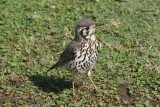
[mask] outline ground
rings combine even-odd
[[[160,0],[90,0],[86,1],[80,0],[24,0],[26,1],[18,0],[1,0],[0,3],[0,70],[0,105],[5,107],[10,106],[72,106],[138,106],[142,107],[149,106],[157,107],[160,106],[160,49]],[[101,93],[96,93],[96,92],[88,77],[76,74],[75,87],[76,98],[73,98],[72,93],[71,74],[63,69],[59,68],[48,72],[47,71],[58,59],[60,55],[68,44],[74,37],[76,24],[83,18],[88,18],[93,20],[96,22],[101,22],[105,23],[105,26],[98,28],[95,34],[102,45],[102,47],[99,51],[99,57],[97,62],[92,71],[91,71],[93,80]]]

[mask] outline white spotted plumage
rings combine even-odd
[[[82,43],[84,46],[80,48],[76,51],[76,55],[74,59],[65,64],[65,69],[66,69],[71,72],[74,73],[78,72],[78,73],[82,74],[86,74],[87,73],[92,69],[95,64],[97,60],[98,50],[98,41],[97,41],[95,36],[93,35],[90,37],[92,38],[87,41],[85,41]]]
[[[64,67],[64,68],[72,73],[71,77],[72,77],[73,95],[73,96],[75,95],[74,90],[74,74],[78,72],[78,73],[83,74],[87,74],[88,72],[88,76],[95,88],[98,92],[98,90],[91,78],[90,74],[91,74],[90,70],[92,69],[95,64],[97,60],[98,50],[98,42],[95,35],[94,34],[97,27],[100,26],[105,25],[102,23],[96,23],[93,21],[89,19],[83,19],[85,20],[81,20],[77,25],[75,29],[75,37],[69,44],[63,52],[60,57],[59,61],[51,67],[48,71],[49,71],[55,68],[60,67]]]

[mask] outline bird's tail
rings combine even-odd
[[[47,70],[48,71],[52,70],[53,69],[58,67],[58,64],[56,64],[54,65]]]
[[[64,67],[64,63],[57,62],[57,63],[50,68],[49,68],[48,72],[49,71],[55,68],[60,67]]]

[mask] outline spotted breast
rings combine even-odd
[[[98,54],[98,42],[97,40],[91,41],[93,40],[90,40],[86,41],[82,42],[81,46],[82,44],[81,48],[79,48],[76,52],[74,59],[67,63],[66,62],[65,69],[71,72],[75,72],[75,73],[77,72],[81,74],[85,74],[90,70],[92,69],[97,60]]]

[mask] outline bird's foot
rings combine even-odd
[[[73,98],[76,98],[74,91],[73,93]]]

